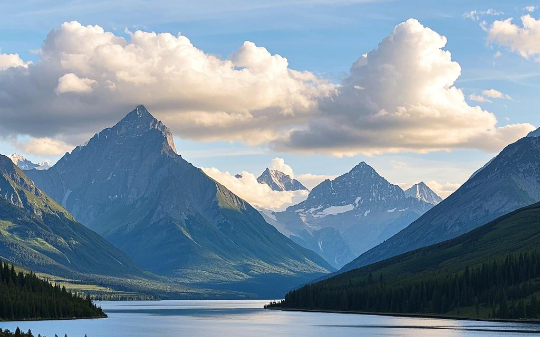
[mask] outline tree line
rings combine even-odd
[[[317,310],[353,311],[366,312],[450,315],[483,318],[510,319],[535,319],[540,317],[540,304],[538,298],[540,287],[540,253],[535,251],[508,255],[500,259],[483,263],[473,268],[466,267],[460,271],[452,271],[445,269],[386,281],[383,274],[367,272],[363,278],[342,277],[304,286],[287,294],[284,301],[270,303],[267,308],[276,307]]]
[[[11,332],[9,329],[3,330],[0,327],[0,337],[35,337],[30,329],[26,332],[23,332],[18,326],[14,332]],[[37,337],[46,337],[39,334],[38,333]],[[63,337],[68,337],[66,333]],[[59,336],[55,334],[55,336],[53,337],[57,337]],[[87,335],[84,336],[87,337]]]
[[[54,285],[37,277],[34,273],[30,273],[16,272],[14,266],[4,262],[0,262],[0,320],[56,319],[71,318],[107,317],[105,313],[91,301],[90,297],[83,298],[81,295],[68,292],[65,288],[58,285]]]

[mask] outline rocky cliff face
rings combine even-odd
[[[501,153],[475,174],[455,192],[398,234],[376,247],[365,253],[342,270],[348,270],[376,262],[409,251],[456,237],[509,212],[536,202],[540,201],[540,138],[536,137],[534,133],[506,147]]]
[[[261,215],[247,203],[176,154],[171,131],[140,105],[116,125],[97,134],[84,146],[78,147],[47,171],[29,171],[36,183],[70,211],[81,222],[102,235],[143,267],[158,274],[172,277],[179,281],[202,286],[250,292],[260,296],[278,296],[288,289],[328,272],[331,268],[323,259],[289,240],[264,221]]]

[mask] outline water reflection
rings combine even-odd
[[[35,334],[39,333],[50,337],[56,334],[63,336],[66,332],[69,337],[83,337],[86,333],[89,337],[122,336],[138,337],[187,336],[197,337],[208,336],[233,337],[251,336],[304,336],[308,337],[329,336],[427,336],[442,337],[513,336],[540,332],[540,326],[533,324],[480,322],[419,318],[408,318],[367,315],[320,313],[288,312],[263,310],[262,306],[268,301],[143,301],[141,302],[100,302],[101,306],[108,314],[110,318],[95,320],[25,322],[14,322],[0,323],[0,327],[14,330],[18,325],[22,330],[32,329]]]

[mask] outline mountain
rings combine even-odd
[[[272,190],[277,191],[286,191],[309,190],[297,180],[292,178],[288,175],[278,170],[266,168],[266,169],[257,179],[258,182],[262,184],[266,184],[271,187]]]
[[[139,106],[114,126],[98,133],[83,146],[79,146],[59,160],[53,167],[46,171],[27,171],[37,184],[71,212],[82,223],[100,234],[144,268],[152,272],[192,286],[238,291],[264,297],[282,296],[291,287],[328,273],[332,268],[316,254],[294,243],[268,224],[254,208],[185,160],[176,153],[172,134],[168,128],[150,114],[143,106]]]
[[[525,137],[509,145],[483,168],[477,172],[456,191],[405,229],[383,243],[360,256],[341,270],[345,271],[367,265],[412,250],[456,237],[509,212],[536,202],[540,201],[540,137]]]
[[[143,274],[136,265],[124,254],[107,242],[97,234],[76,221],[67,211],[34,185],[35,184],[7,157],[0,154],[0,257],[9,261],[38,272],[67,276],[81,273],[120,276],[133,275],[137,276]]]
[[[426,202],[430,204],[435,205],[442,201],[442,198],[429,188],[424,182],[420,182],[410,187],[409,189],[405,190],[405,196],[410,197]]]
[[[540,305],[538,301],[540,276],[540,202],[508,214],[456,238],[397,256],[365,267],[347,272],[289,293],[280,307],[301,309],[420,314],[486,319],[490,318],[515,319],[540,317]]]
[[[311,190],[306,200],[296,205],[288,207],[285,211],[275,213],[275,221],[279,223],[282,233],[286,233],[294,241],[305,247],[315,251],[326,259],[329,263],[338,268],[349,262],[357,256],[387,239],[404,228],[433,206],[431,204],[415,198],[408,198],[399,186],[391,184],[363,161],[349,172],[334,179],[324,181]]]
[[[535,130],[530,132],[527,136],[528,137],[540,137],[540,128],[539,128]]]
[[[15,165],[16,165],[22,170],[30,170],[34,169],[39,170],[45,170],[51,167],[50,163],[46,161],[42,162],[36,164],[30,161],[23,156],[15,153],[9,156],[8,156],[12,161]]]

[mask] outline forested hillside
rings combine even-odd
[[[0,320],[19,320],[52,319],[106,317],[105,313],[92,302],[89,297],[83,298],[78,295],[67,292],[64,287],[56,286],[46,281],[40,279],[33,273],[16,272],[14,266],[7,263],[2,262],[0,274]]]
[[[451,316],[456,317],[510,319],[539,319],[540,306],[540,204],[535,204],[502,217],[458,238],[401,255],[375,264],[351,271],[288,293],[283,302],[269,305],[275,307],[316,310],[326,310]]]

